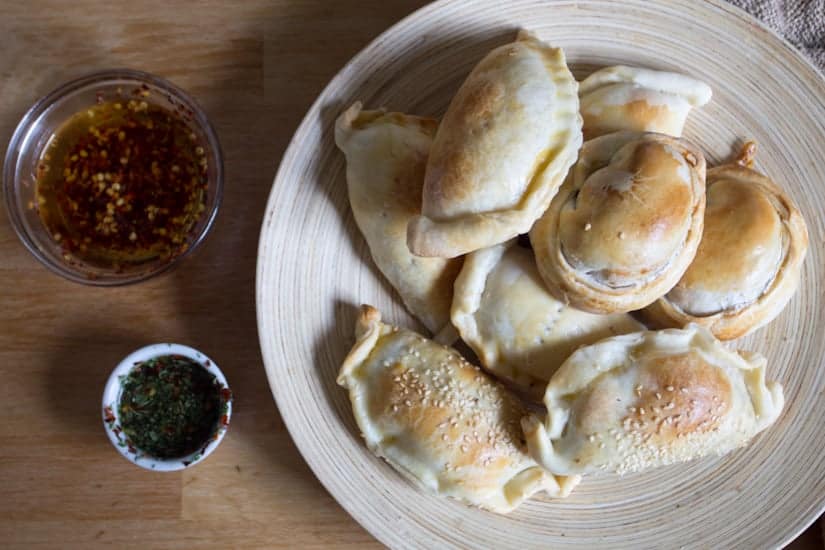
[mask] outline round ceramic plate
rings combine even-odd
[[[788,542],[818,516],[825,503],[825,370],[825,262],[823,258],[825,175],[822,145],[825,140],[825,80],[801,55],[746,14],[718,0],[703,2],[692,0],[543,0],[443,0],[420,10],[382,34],[335,77],[309,111],[285,155],[273,187],[261,233],[257,279],[258,324],[264,360],[274,396],[291,435],[318,478],[348,512],[382,542],[392,547],[590,548],[773,547]],[[691,114],[685,134],[706,152],[710,166],[725,159],[745,137],[758,139],[757,167],[780,182],[800,206],[809,226],[811,247],[803,271],[801,289],[777,320],[733,346],[760,351],[769,358],[768,375],[784,384],[787,405],[781,419],[747,448],[721,458],[712,458],[635,475],[587,477],[567,500],[534,498],[506,517],[482,511],[419,491],[366,449],[355,424],[346,392],[335,384],[336,373],[352,342],[356,305],[367,302],[381,309],[387,321],[418,328],[373,265],[348,207],[344,159],[333,143],[333,120],[353,102],[423,115],[439,115],[474,64],[492,48],[513,40],[519,27],[528,28],[553,45],[562,46],[579,79],[595,67],[620,63],[683,72],[709,82],[715,94],[711,103]]]

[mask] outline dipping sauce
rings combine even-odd
[[[181,355],[166,355],[138,363],[121,382],[122,391],[118,407],[120,425],[130,444],[153,457],[164,459],[183,457],[196,451],[212,439],[216,434],[221,422],[226,422],[226,403],[229,398],[229,390],[222,387],[215,377],[197,362]]]
[[[205,210],[208,180],[208,163],[203,144],[187,123],[187,115],[184,111],[170,110],[147,101],[150,93],[148,88],[139,88],[108,100],[99,95],[97,104],[70,117],[50,138],[39,161],[36,177],[37,206],[40,217],[54,240],[62,249],[66,260],[78,259],[94,266],[117,269],[121,266],[160,260],[171,260],[189,248],[189,237]]]

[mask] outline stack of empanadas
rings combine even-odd
[[[778,316],[796,289],[807,247],[807,230],[798,209],[777,184],[752,168],[752,143],[735,163],[708,169],[702,151],[681,136],[689,111],[710,101],[711,88],[696,79],[673,73],[621,66],[600,69],[578,85],[567,66],[563,52],[522,31],[515,42],[496,48],[478,63],[455,95],[441,121],[352,105],[338,120],[334,139],[346,156],[349,196],[354,216],[379,269],[436,341],[382,322],[377,310],[363,305],[356,327],[356,343],[344,363],[337,381],[348,388],[355,417],[369,448],[420,487],[504,514],[540,490],[552,497],[566,497],[584,475],[602,471],[621,474],[730,451],[745,444],[779,417],[784,401],[781,385],[766,381],[766,360],[757,353],[729,350],[719,341],[742,336]],[[476,355],[482,368],[474,366],[451,347],[457,333]]]

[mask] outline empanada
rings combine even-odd
[[[593,343],[606,337],[644,330],[644,326],[627,314],[595,315],[565,305],[549,294],[538,272],[533,255],[529,250],[515,244],[515,240],[466,255],[463,267],[455,283],[452,319],[462,338],[473,350],[487,369],[496,375],[507,380],[536,401],[540,401],[549,379],[567,357],[580,346]]]
[[[573,163],[581,143],[581,121],[578,111],[577,85],[566,64],[562,50],[548,46],[523,30],[515,42],[493,50],[471,72],[451,102],[438,129],[427,165],[421,215],[409,222],[408,243],[412,253],[424,256],[453,257],[502,242],[527,231],[546,208]]]
[[[647,306],[670,290],[679,280],[693,259],[702,234],[705,202],[705,160],[701,152],[687,141],[659,134],[625,131],[599,137],[584,144],[578,162],[545,214],[536,222],[530,234],[539,270],[550,291],[560,300],[580,309],[596,313],[627,312]]]
[[[793,202],[771,179],[748,167],[734,163],[707,170],[707,200],[703,236],[695,258],[683,277],[671,291],[645,310],[645,316],[665,326],[682,326],[690,322],[701,324],[711,330],[720,339],[737,338],[769,322],[780,313],[798,287],[801,269],[808,247],[808,236],[804,219]]]
[[[363,111],[360,103],[356,103],[338,118],[335,129],[335,142],[346,156],[349,200],[357,225],[365,238],[377,267],[398,292],[407,308],[435,335],[448,325],[453,283],[462,261],[419,257],[410,253],[406,243],[406,230],[409,220],[419,213],[426,161],[438,122],[433,119],[379,111]]]
[[[580,83],[579,91],[584,137],[587,140],[609,133],[622,130],[657,132],[680,137],[690,109],[707,104],[712,96],[711,88],[703,82],[681,74],[624,66],[613,66],[596,71]]]
[[[757,353],[729,351],[705,329],[691,324],[687,329],[670,329],[617,336],[577,350],[557,371],[547,388],[544,400],[548,414],[544,423],[535,415],[526,417],[522,422],[531,456],[549,471],[559,475],[581,474],[600,471],[627,473],[710,455],[721,455],[742,446],[777,419],[784,404],[782,387],[776,382],[765,383],[765,359]]]
[[[567,496],[579,477],[556,477],[544,471],[526,454],[520,422],[526,410],[518,400],[476,367],[469,364],[456,351],[428,340],[410,331],[382,324],[378,310],[364,305],[356,327],[356,342],[343,364],[337,382],[348,388],[355,418],[371,451],[387,461],[404,476],[435,494],[449,496],[480,507],[501,513],[509,512],[537,491],[544,490],[551,496]]]

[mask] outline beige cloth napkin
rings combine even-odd
[[[744,9],[761,20],[781,34],[809,57],[821,70],[825,70],[825,0],[728,0],[733,4]]]

